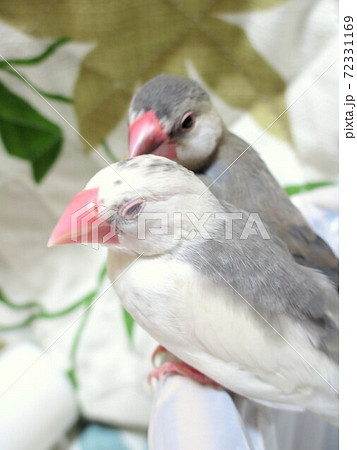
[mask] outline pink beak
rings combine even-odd
[[[157,117],[151,109],[133,122],[129,128],[129,152],[130,158],[144,154],[152,153],[160,156],[164,156],[170,159],[176,159],[176,149],[174,144],[168,135],[163,129]]]
[[[78,243],[97,243],[106,244],[119,242],[117,235],[106,219],[110,218],[110,211],[105,211],[98,206],[98,188],[94,188],[81,191],[74,196],[57,223],[52,233],[48,242],[48,247],[59,245]]]

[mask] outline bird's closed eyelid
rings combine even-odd
[[[146,202],[145,198],[139,197],[137,198],[129,201],[124,204],[119,210],[119,214],[124,218],[128,219],[132,219],[136,217],[142,210]]]

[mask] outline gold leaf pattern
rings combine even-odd
[[[79,0],[74,2],[68,0],[47,2],[43,0],[30,0],[19,3],[8,0],[3,0],[0,9],[0,16],[28,33],[38,36],[55,38],[65,36],[77,41],[93,42],[96,46],[83,62],[74,93],[74,103],[81,132],[92,145],[98,144],[126,113],[129,102],[137,86],[162,72],[186,75],[186,62],[191,61],[208,86],[228,104],[241,109],[250,110],[255,120],[264,128],[270,125],[285,108],[285,83],[275,71],[254,49],[242,28],[223,22],[217,15],[266,9],[283,2],[279,0],[259,1],[235,0],[186,0],[118,1],[114,0],[104,1]],[[269,131],[284,140],[291,140],[288,117],[284,114]]]

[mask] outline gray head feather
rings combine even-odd
[[[174,75],[161,74],[147,82],[137,93],[134,97],[130,107],[130,115],[151,110],[154,110],[159,120],[163,119],[170,120],[176,118],[178,114],[185,110],[194,110],[197,114],[206,105],[211,103],[208,95],[200,85],[196,81],[186,78]]]

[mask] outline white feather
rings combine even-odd
[[[217,146],[219,140],[222,136],[223,129],[223,125],[220,117],[214,108],[212,107],[209,111],[197,117],[194,127],[187,135],[187,139],[181,139],[176,148],[178,161],[186,167],[193,168],[202,165],[203,162],[207,160]],[[194,154],[192,151],[194,148]]]
[[[160,257],[148,258],[142,257],[118,279],[114,286],[126,309],[132,314],[136,321],[158,341],[179,358],[201,371],[230,390],[270,406],[298,409],[308,409],[330,419],[336,418],[338,413],[338,397],[336,391],[337,368],[325,355],[314,348],[296,324],[286,320],[283,330],[285,340],[272,329],[264,324],[254,310],[238,298],[237,294],[228,287],[220,288],[202,279],[192,267],[181,262],[168,261]],[[108,265],[109,275],[113,281],[128,264],[129,260],[124,260],[114,252],[109,252]]]

